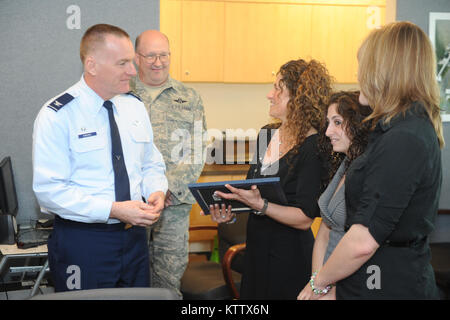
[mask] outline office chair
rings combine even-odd
[[[172,290],[164,288],[105,288],[103,289],[78,290],[38,295],[31,297],[30,300],[180,300],[179,296]]]
[[[225,224],[220,224],[217,226],[194,226],[190,227],[190,231],[201,230],[218,230],[218,235],[220,264],[212,261],[194,261],[189,263],[185,272],[181,280],[181,291],[185,300],[221,300],[238,299],[241,277],[243,266],[243,250],[245,246],[246,231],[246,227],[248,215],[244,213],[237,215],[237,222],[229,225]]]
[[[437,285],[440,290],[443,299],[450,300],[450,242],[438,242],[434,243],[430,243],[431,255],[431,264],[434,270]],[[450,209],[440,209],[438,214],[450,214]]]
[[[239,295],[241,275],[243,273],[247,222],[248,218],[248,213],[237,214],[237,221],[233,224],[219,224],[218,227],[212,226],[199,226],[197,230],[213,230],[217,228],[218,232],[219,248],[219,253],[221,265],[210,261],[200,262],[190,262],[184,275],[181,281],[181,290],[185,300],[198,300],[209,299],[213,300],[230,299],[239,299]],[[314,235],[316,235],[321,222],[320,217],[313,222],[311,228]],[[191,230],[196,229],[196,227],[191,227]]]
[[[222,269],[224,278],[228,288],[231,290],[233,300],[234,299],[239,299],[240,297],[239,291],[240,287],[240,280],[238,284],[234,279],[233,270],[238,270],[241,275],[243,271],[243,257],[246,246],[245,242],[240,244],[237,244],[230,247],[226,252],[223,258],[222,265],[223,263]],[[233,261],[238,254],[239,256],[238,261],[241,260],[240,262],[236,262],[234,269],[232,266]]]

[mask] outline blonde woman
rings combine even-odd
[[[359,65],[358,76],[361,89],[360,102],[369,105],[374,111],[365,121],[372,121],[372,129],[366,151],[351,164],[346,174],[346,207],[347,211],[346,232],[325,264],[311,276],[310,286],[314,293],[312,299],[322,297],[336,283],[336,299],[435,299],[439,297],[430,260],[430,250],[427,237],[433,229],[438,206],[442,176],[441,161],[441,149],[444,145],[439,106],[439,92],[435,77],[435,59],[433,49],[427,36],[420,28],[410,22],[396,22],[374,31],[366,38],[358,52]]]

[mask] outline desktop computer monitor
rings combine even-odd
[[[17,232],[17,227],[15,218],[18,211],[18,203],[11,160],[11,157],[5,157],[0,163],[0,244],[14,244]]]

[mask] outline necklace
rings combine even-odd
[[[283,142],[281,136],[281,128],[279,128],[278,131],[278,143],[279,151],[279,155],[280,157],[283,153],[282,146]]]

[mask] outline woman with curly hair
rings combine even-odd
[[[315,240],[312,259],[312,272],[319,270],[326,261],[344,234],[346,218],[345,185],[346,172],[351,162],[364,152],[368,140],[369,128],[369,122],[362,121],[371,114],[371,108],[359,103],[359,92],[347,92],[343,91],[335,93],[331,96],[326,118],[327,124],[321,132],[322,149],[336,161],[329,161],[332,165],[330,172],[331,180],[326,189],[319,199],[320,214],[323,219]],[[309,299],[313,293],[309,282],[298,296],[300,300]],[[335,286],[330,293],[323,297],[327,299],[335,299]],[[338,155],[345,155],[343,159]]]
[[[301,60],[289,61],[280,68],[273,88],[267,96],[270,103],[269,115],[281,122],[263,127],[259,134],[256,156],[247,175],[247,179],[270,177],[280,177],[281,185],[289,204],[285,205],[269,202],[263,198],[255,185],[249,190],[239,189],[226,185],[231,193],[216,192],[220,197],[239,201],[254,209],[255,214],[249,214],[247,226],[247,236],[244,269],[241,285],[241,299],[295,299],[310,277],[312,251],[314,240],[310,227],[315,217],[320,216],[317,201],[321,191],[321,181],[325,168],[319,155],[317,140],[323,114],[331,93],[331,78],[323,65],[314,60],[308,62]],[[210,207],[212,219],[218,223],[230,221],[233,217],[230,207]]]

